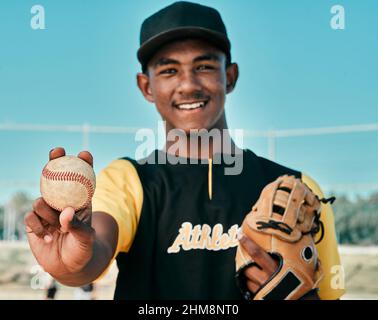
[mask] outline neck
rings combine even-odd
[[[163,150],[168,154],[177,156],[178,157],[191,158],[206,159],[213,158],[213,155],[217,153],[232,154],[239,150],[230,136],[224,114],[218,123],[210,129],[194,130],[192,132],[186,133],[180,130],[180,131],[169,129],[169,126],[166,127],[166,143]]]

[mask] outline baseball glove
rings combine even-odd
[[[306,184],[293,176],[284,175],[278,178],[263,189],[260,197],[242,223],[241,230],[246,237],[252,240],[278,261],[278,268],[260,289],[254,294],[248,290],[244,273],[245,269],[253,265],[257,265],[240,244],[237,249],[236,260],[236,280],[246,300],[279,300],[283,299],[292,300],[299,299],[312,290],[317,290],[318,285],[322,278],[323,274],[315,245],[323,238],[324,229],[320,217],[321,203],[333,202],[336,198],[324,199],[319,199]],[[314,238],[321,228],[321,235],[316,243]]]

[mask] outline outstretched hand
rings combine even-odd
[[[56,211],[47,204],[41,196],[33,202],[33,210],[27,213],[24,220],[25,226],[30,247],[39,264],[48,272],[55,277],[59,277],[68,274],[80,271],[85,266],[92,256],[92,249],[95,236],[95,232],[91,225],[92,210],[91,205],[75,213],[73,208],[67,207],[61,212]],[[49,156],[49,161],[66,155],[65,150],[59,147],[50,151]],[[92,166],[93,166],[93,157],[88,151],[82,151],[77,156]]]

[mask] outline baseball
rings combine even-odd
[[[74,156],[64,156],[52,160],[47,163],[43,169],[40,180],[40,190],[43,198],[49,206],[60,212],[67,207],[71,207],[76,211],[84,208],[89,205],[95,190],[95,174],[92,167],[86,161]]]

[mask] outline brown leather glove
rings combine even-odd
[[[240,244],[237,249],[236,260],[236,277],[238,285],[246,299],[264,300],[279,299],[296,300],[304,296],[312,290],[316,290],[323,275],[314,240],[314,236],[322,228],[322,234],[318,242],[322,240],[324,229],[320,220],[321,202],[333,202],[336,198],[320,199],[312,192],[310,188],[299,179],[292,176],[284,175],[267,185],[263,190],[258,200],[244,220],[241,227],[241,231],[248,238],[252,240],[279,262],[279,266],[273,274],[260,288],[254,295],[248,290],[244,273],[245,269],[256,264]]]

